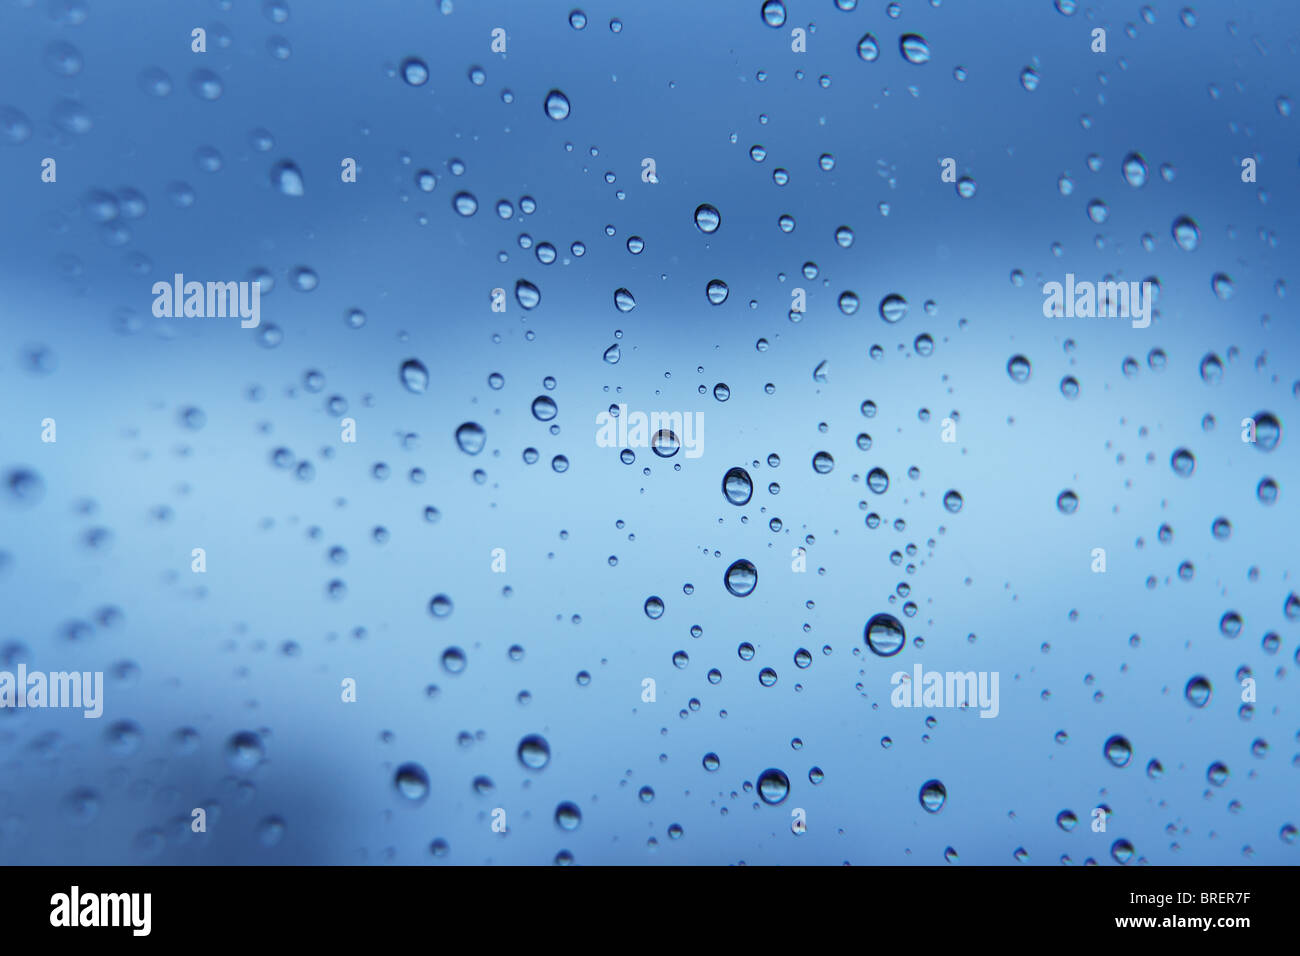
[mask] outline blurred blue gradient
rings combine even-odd
[[[1296,863],[1300,766],[1300,605],[1293,609],[1296,452],[1287,431],[1300,389],[1294,302],[1300,210],[1299,15],[1294,4],[788,0],[781,27],[767,25],[761,0],[710,3],[3,0],[0,4],[0,403],[0,669],[104,671],[106,712],[0,709],[0,863],[923,864],[966,863]],[[703,455],[664,458],[638,447],[632,465],[595,441],[597,414],[620,402],[634,410],[704,413]],[[1042,283],[1158,280],[1157,316],[1146,330],[1121,319],[1044,319]],[[153,317],[154,281],[250,281],[265,271],[260,320]],[[1001,712],[891,707],[891,674],[926,670],[998,672]],[[867,649],[863,625],[881,611],[904,622],[908,645],[888,660]],[[1282,423],[1276,447],[1242,442],[1240,422],[1267,411]],[[738,558],[759,569],[751,596],[728,594],[722,574]],[[754,789],[768,767],[789,776],[789,796],[769,806]],[[721,480],[736,465],[753,476],[748,505],[729,504]],[[527,768],[516,751],[530,733],[549,742],[549,763]],[[487,432],[480,455],[461,452],[454,433],[468,421]],[[429,370],[424,392],[404,388],[399,368],[414,357]],[[924,36],[931,59],[914,65],[899,53],[903,34]],[[1184,214],[1199,225],[1199,246],[1179,249],[1171,227]],[[301,170],[302,195],[286,195],[273,171],[286,160]],[[1132,741],[1132,761],[1116,768],[1102,750],[1112,734]],[[976,184],[970,199],[940,177],[945,157]],[[692,220],[702,202],[720,211],[720,229],[705,235]],[[948,792],[937,814],[918,799],[931,778]],[[410,762],[429,780],[404,794],[395,775]],[[1183,691],[1199,674],[1214,687],[1201,709]],[[910,306],[896,325],[877,311],[891,293]],[[1135,151],[1149,171],[1136,189],[1121,168]],[[260,739],[261,759],[231,751],[241,731]],[[572,104],[559,122],[543,106],[553,88]],[[541,291],[534,310],[515,300],[520,279]],[[403,81],[408,58],[424,61],[427,84]],[[1183,446],[1197,462],[1187,479],[1170,467]],[[530,411],[540,394],[559,406],[550,423]],[[582,812],[576,830],[556,823],[564,801]],[[1025,383],[1007,374],[1015,354],[1032,363]],[[872,467],[889,473],[884,494],[865,486]],[[1281,489],[1270,506],[1256,492],[1266,476]],[[877,60],[857,54],[864,33],[877,38]],[[730,289],[721,306],[705,295],[714,278]],[[478,199],[471,217],[453,208],[461,191]],[[1245,622],[1233,638],[1219,624],[1229,610]]]

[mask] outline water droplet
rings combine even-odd
[[[1185,697],[1195,708],[1202,708],[1206,706],[1211,698],[1212,692],[1212,684],[1206,677],[1198,675],[1190,679],[1185,686]]]
[[[900,51],[905,60],[914,64],[924,64],[930,60],[931,52],[927,42],[921,35],[913,33],[906,33],[901,36],[899,41]]]
[[[193,94],[198,98],[209,101],[214,101],[220,98],[223,92],[223,86],[219,77],[210,70],[201,68],[194,71],[190,78],[190,87]]]
[[[540,303],[540,290],[532,283],[523,279],[516,281],[515,290],[516,300],[522,308],[530,310],[537,307]]]
[[[559,804],[555,812],[555,822],[562,829],[568,831],[576,830],[580,825],[582,818],[580,810],[575,804],[566,801]]]
[[[742,467],[733,467],[727,471],[723,478],[722,487],[725,498],[733,505],[742,506],[748,504],[752,497],[753,491],[753,483],[749,473]]]
[[[1007,369],[1009,375],[1013,381],[1019,384],[1024,384],[1030,379],[1031,373],[1031,363],[1024,355],[1017,355],[1008,360]]]
[[[423,363],[417,359],[411,358],[402,363],[400,370],[400,378],[402,383],[408,391],[420,395],[426,391],[429,383],[429,372]]]
[[[476,197],[471,193],[463,191],[455,194],[452,201],[453,207],[458,214],[464,217],[468,217],[472,216],[477,212],[478,204]]]
[[[533,734],[524,737],[520,742],[517,749],[517,755],[520,762],[526,769],[537,770],[543,769],[549,762],[551,754],[548,742],[540,735]]]
[[[887,657],[897,655],[906,644],[906,635],[902,623],[892,615],[885,613],[879,613],[872,616],[866,624],[864,630],[864,636],[867,647],[878,656]]]
[[[761,8],[762,19],[769,27],[776,28],[782,27],[786,21],[786,10],[782,0],[765,0]]]
[[[1059,494],[1056,502],[1058,510],[1062,513],[1067,515],[1072,514],[1077,510],[1079,501],[1077,494],[1071,490],[1066,489]]]
[[[251,770],[261,763],[265,755],[264,745],[260,736],[252,731],[242,731],[233,735],[228,741],[226,747],[226,759],[229,766],[237,772],[245,773]]]
[[[720,227],[720,212],[713,206],[706,203],[698,206],[694,213],[694,222],[701,232],[708,234],[715,232]]]
[[[419,802],[427,797],[430,787],[428,775],[421,765],[408,761],[397,768],[394,778],[394,785],[401,797],[412,802]]]
[[[1194,455],[1191,451],[1185,448],[1178,448],[1171,457],[1171,466],[1175,474],[1184,478],[1190,477],[1194,472],[1196,463]]]
[[[958,513],[961,509],[964,503],[961,494],[955,490],[950,490],[945,495],[943,500],[944,506],[951,513]]]
[[[5,483],[9,493],[11,502],[20,506],[29,507],[40,501],[43,497],[45,488],[44,481],[38,473],[28,468],[16,468],[7,473]]]
[[[1104,754],[1107,760],[1113,765],[1121,768],[1127,766],[1132,757],[1132,747],[1130,743],[1124,736],[1114,735],[1106,740],[1104,746]]]
[[[896,294],[890,294],[881,299],[879,306],[879,313],[882,319],[892,324],[899,322],[908,314],[908,302],[903,296]]]
[[[875,494],[883,494],[889,488],[889,477],[886,471],[882,468],[876,467],[869,472],[867,478],[867,485]]]
[[[1180,248],[1186,251],[1193,251],[1198,247],[1200,238],[1199,228],[1194,220],[1188,216],[1181,216],[1173,222],[1172,231],[1173,237]]]
[[[553,399],[546,395],[539,395],[532,403],[531,409],[534,416],[538,421],[549,421],[555,418],[558,413],[558,408],[556,403]]]
[[[664,458],[671,458],[680,450],[681,444],[675,433],[668,429],[661,429],[652,436],[651,443],[651,449],[658,456]]]
[[[759,776],[757,784],[758,793],[763,802],[770,805],[778,805],[786,799],[790,790],[790,782],[788,777],[782,770],[771,768],[762,772]]]
[[[922,806],[929,813],[938,813],[946,803],[946,789],[942,782],[935,778],[924,783],[919,792],[919,799]]]
[[[627,313],[631,312],[636,306],[636,302],[632,293],[627,288],[620,288],[615,291],[614,299],[616,307],[620,312]]]
[[[448,674],[457,675],[463,672],[467,665],[467,657],[462,648],[452,646],[445,649],[441,657],[441,665]],[[438,596],[447,602],[446,611],[441,613],[431,604],[431,608],[435,616],[443,617],[450,613],[450,601],[443,596]]]
[[[729,291],[728,287],[724,281],[719,279],[712,279],[707,286],[706,293],[709,300],[713,305],[720,305],[724,303],[728,297]]]
[[[1135,188],[1140,188],[1147,182],[1148,174],[1148,167],[1142,155],[1136,152],[1131,152],[1124,159],[1122,165],[1123,176],[1128,184]]]
[[[1116,839],[1112,845],[1110,850],[1112,858],[1118,863],[1122,865],[1129,863],[1135,854],[1135,850],[1131,842],[1126,839]]]
[[[814,456],[812,460],[812,466],[815,472],[819,474],[828,474],[834,469],[834,460],[830,453],[825,451],[819,451]]]
[[[664,603],[661,598],[652,595],[645,600],[643,609],[647,617],[653,620],[661,618],[665,609]]]
[[[547,94],[545,101],[545,112],[552,120],[561,121],[567,118],[570,114],[571,106],[567,97],[561,90],[553,89]]]
[[[413,57],[405,60],[400,67],[403,78],[407,84],[413,87],[419,87],[425,84],[429,77],[428,67],[422,60]]]
[[[746,559],[739,559],[731,564],[724,574],[724,585],[731,594],[740,597],[748,596],[755,590],[757,582],[757,570],[754,564]]]
[[[462,451],[470,455],[477,455],[483,450],[486,440],[486,432],[480,425],[474,422],[466,422],[457,428],[455,434],[456,442]]]
[[[1030,67],[1026,67],[1021,71],[1020,78],[1020,83],[1025,90],[1031,92],[1035,91],[1040,86],[1040,77],[1037,71]]]
[[[1271,452],[1277,447],[1281,437],[1281,422],[1272,412],[1262,411],[1254,415],[1255,426],[1256,448],[1263,452]]]

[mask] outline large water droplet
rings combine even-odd
[[[864,630],[864,636],[867,647],[878,656],[887,657],[897,655],[907,643],[904,627],[898,619],[887,613],[879,613],[872,616],[866,624]]]
[[[1186,251],[1193,251],[1198,247],[1200,238],[1199,228],[1194,220],[1188,216],[1180,216],[1172,225],[1172,235],[1179,247]]]
[[[776,28],[782,27],[786,21],[786,10],[782,0],[765,0],[761,8],[762,19],[769,27]]]
[[[521,280],[516,281],[515,290],[516,300],[522,308],[531,310],[540,304],[540,292],[537,286],[526,280]]]
[[[228,741],[226,747],[226,759],[229,766],[236,771],[243,773],[253,769],[261,762],[265,754],[264,746],[260,736],[252,731],[242,731],[233,735]]]
[[[763,802],[770,805],[778,805],[786,799],[790,790],[790,782],[788,777],[782,770],[771,768],[762,772],[759,776],[757,784],[758,793]]]
[[[423,767],[416,763],[408,762],[398,767],[394,777],[394,785],[400,795],[408,801],[421,802],[429,793],[429,778]]]
[[[466,422],[458,427],[455,433],[456,442],[462,451],[470,455],[477,455],[483,450],[486,440],[486,433],[482,426],[474,422]]]
[[[1140,188],[1146,183],[1148,176],[1148,170],[1146,162],[1140,153],[1132,152],[1125,157],[1122,164],[1122,172],[1127,183],[1134,188]]]
[[[17,468],[6,473],[5,486],[8,492],[10,502],[21,506],[28,507],[38,503],[43,497],[45,488],[44,481],[38,473],[28,468]]]
[[[936,779],[932,779],[923,784],[919,793],[919,799],[922,806],[929,813],[938,813],[946,803],[946,789],[942,782]]]
[[[555,401],[547,395],[541,395],[534,399],[531,408],[534,417],[539,421],[549,421],[555,418],[558,413],[558,407]]]
[[[293,162],[288,160],[283,160],[274,164],[271,170],[271,183],[281,193],[286,196],[297,197],[304,195],[304,183],[301,172]]]
[[[727,471],[723,478],[722,487],[725,498],[733,505],[742,506],[748,504],[752,497],[753,489],[753,483],[749,473],[742,467],[733,467]]]
[[[422,60],[413,57],[405,60],[401,66],[401,71],[404,81],[412,87],[418,87],[424,85],[429,77],[428,67]]]
[[[517,755],[520,762],[525,768],[533,770],[543,769],[548,763],[551,755],[548,742],[541,735],[531,734],[523,738],[520,742],[517,749]]]
[[[1206,677],[1198,675],[1188,681],[1185,688],[1185,697],[1194,707],[1201,708],[1205,707],[1211,698],[1212,692],[1212,684]]]
[[[1262,411],[1257,413],[1253,416],[1255,423],[1255,444],[1258,450],[1265,452],[1272,452],[1279,444],[1282,430],[1280,421],[1272,412]]]
[[[429,382],[429,372],[423,363],[417,359],[413,358],[404,361],[400,368],[400,379],[409,392],[420,394],[426,392]]]
[[[1117,767],[1124,767],[1129,763],[1132,757],[1132,746],[1126,738],[1120,735],[1114,735],[1107,739],[1104,745],[1104,755],[1108,761]]]
[[[902,56],[909,62],[915,64],[924,64],[930,60],[931,54],[927,41],[920,34],[908,33],[900,37],[899,45]]]
[[[890,294],[881,299],[879,306],[879,315],[887,322],[893,324],[899,322],[908,314],[908,302],[904,297],[898,294]]]
[[[858,54],[861,59],[868,62],[872,62],[878,59],[879,55],[879,45],[877,39],[869,32],[862,36],[858,42],[857,49]]]
[[[545,101],[545,112],[552,120],[559,121],[566,119],[570,114],[571,106],[567,97],[561,90],[553,89],[547,94]]]
[[[739,597],[746,597],[755,590],[757,582],[757,570],[754,564],[746,559],[739,559],[731,564],[724,574],[724,584],[727,590],[732,594]]]
[[[582,819],[581,811],[574,803],[565,801],[559,804],[555,812],[555,822],[562,830],[571,831],[578,829]]]
[[[715,232],[720,227],[720,212],[713,206],[706,203],[698,206],[694,213],[694,221],[701,232],[708,234]]]

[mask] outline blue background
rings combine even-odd
[[[767,26],[756,2],[582,3],[583,30],[559,2],[6,0],[0,5],[0,659],[4,668],[105,670],[105,717],[55,710],[0,712],[0,861],[7,863],[552,863],[822,863],[986,863],[1114,863],[1117,838],[1150,863],[1295,863],[1283,826],[1300,823],[1300,623],[1283,612],[1294,590],[1295,450],[1287,429],[1300,390],[1295,319],[1300,147],[1294,114],[1300,17],[1290,3],[1196,2],[1193,27],[1172,3],[958,2],[789,2],[783,27]],[[704,413],[703,456],[662,459],[641,448],[631,466],[595,442],[595,415],[612,405]],[[255,331],[232,319],[154,319],[155,280],[243,281],[261,268],[274,277]],[[1146,330],[1119,319],[1044,319],[1041,283],[1158,278],[1158,314]],[[890,707],[891,673],[924,668],[1000,673],[1000,714]],[[864,647],[863,624],[882,610],[904,620],[909,645],[888,661]],[[1239,421],[1267,409],[1283,422],[1273,451],[1241,442]],[[741,600],[723,589],[723,570],[742,557],[759,567],[757,590]],[[255,769],[231,761],[227,742],[242,730],[259,734],[265,756]],[[720,480],[736,464],[754,476],[752,502],[727,504]],[[789,798],[770,807],[753,790],[766,767],[789,774]],[[408,761],[428,773],[424,799],[403,798],[393,776]],[[550,742],[546,768],[521,766],[518,741],[535,732]],[[284,159],[302,170],[303,195],[284,195],[270,173]],[[460,452],[453,434],[467,420],[487,430],[481,455]],[[427,392],[405,390],[397,370],[412,357],[430,370]],[[943,156],[978,184],[969,200],[938,176]],[[1170,227],[1183,214],[1199,223],[1199,248],[1178,249]],[[1132,740],[1133,761],[1117,769],[1102,754],[1112,733]],[[904,32],[924,35],[932,58],[909,64],[898,50]],[[1209,706],[1192,708],[1182,689],[1198,673],[1214,683]],[[917,799],[927,779],[945,783],[947,804],[933,815]],[[1130,151],[1146,157],[1148,182],[1134,189],[1120,168]],[[215,72],[222,95],[207,101],[191,89],[195,70]],[[705,236],[692,221],[704,201],[721,211],[721,229]],[[1257,679],[1254,713],[1241,716],[1238,668]],[[542,108],[549,89],[565,91],[572,113],[556,122]],[[538,308],[520,309],[512,291],[521,278],[541,289]],[[1175,477],[1169,457],[1180,446],[1196,453],[1195,474]],[[891,292],[911,306],[897,325],[876,312]],[[406,57],[428,64],[425,86],[402,81]],[[576,831],[555,824],[562,800],[582,810]],[[529,409],[545,393],[560,411],[545,425]],[[791,289],[807,290],[807,314],[790,322]],[[1112,809],[1106,834],[1088,828],[1092,807]],[[1025,384],[1007,375],[1014,354],[1033,363]],[[864,486],[873,466],[891,476],[884,495]],[[165,97],[141,82],[151,69],[170,77]],[[1255,494],[1264,475],[1281,487],[1271,507]],[[866,31],[880,41],[873,63],[855,52]],[[458,191],[478,197],[473,217],[452,210]],[[1224,363],[1215,384],[1199,373],[1208,352]],[[1240,182],[1241,158],[1258,159],[1258,184]],[[704,296],[714,277],[731,289],[720,307]],[[1218,626],[1229,609],[1245,620],[1236,639]],[[312,477],[271,463],[282,446]],[[447,647],[464,650],[463,673],[442,666]],[[429,614],[433,594],[453,599],[450,617]],[[1081,500],[1071,516],[1054,504],[1067,487]],[[208,809],[207,833],[190,832],[193,807]],[[1206,782],[1214,760],[1231,770],[1223,787]],[[1218,271],[1234,280],[1227,301],[1211,290]],[[356,419],[358,442],[340,442],[342,417]],[[309,292],[294,287],[299,266],[320,278]],[[958,418],[956,443],[939,440],[943,418]],[[806,54],[790,50],[793,27],[808,29]],[[202,26],[209,52],[190,52],[190,30]],[[357,183],[340,181],[342,158],[357,159]],[[42,158],[57,159],[57,182],[40,181]],[[863,304],[848,316],[836,304],[851,289]],[[642,158],[655,159],[659,183],[641,181]],[[1107,30],[1107,53],[1089,51],[1095,27]],[[809,570],[792,572],[791,549],[804,546]],[[616,310],[615,289],[632,291],[636,309]],[[206,549],[207,573],[190,572],[194,547]],[[57,443],[39,440],[45,417],[57,420]],[[836,466],[823,476],[810,463],[825,449]],[[220,171],[201,169],[202,149],[220,153]]]

